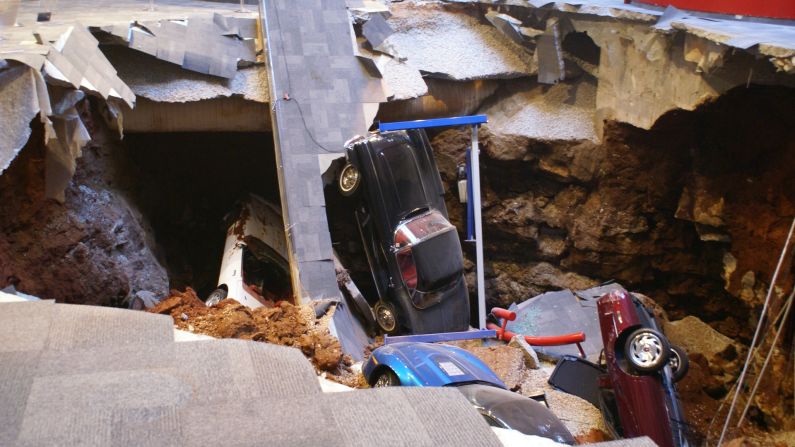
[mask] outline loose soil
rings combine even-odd
[[[331,317],[330,313],[316,319],[314,310],[308,306],[296,306],[284,301],[278,302],[272,307],[260,307],[252,310],[232,299],[226,299],[211,307],[207,307],[198,297],[193,289],[189,287],[183,292],[172,290],[170,296],[148,311],[154,313],[170,315],[179,329],[220,338],[233,338],[265,342],[298,348],[303,352],[319,372],[327,372],[327,378],[346,384],[358,380],[349,368],[351,361],[349,357],[343,354],[339,341],[329,333],[326,320]]]

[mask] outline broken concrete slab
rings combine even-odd
[[[118,71],[119,77],[123,79],[137,96],[159,102],[184,103],[222,97],[240,96],[246,100],[262,103],[269,103],[268,79],[266,67],[260,65],[239,69],[233,78],[229,79],[188,71],[179,66],[118,45],[109,45],[102,49],[108,59]]]
[[[379,47],[388,37],[394,33],[394,31],[381,14],[372,14],[367,22],[362,25],[362,33],[373,48]]]
[[[392,16],[386,20],[395,31],[378,49],[401,59],[406,59],[413,65],[430,76],[459,80],[499,78],[513,78],[531,75],[535,72],[531,56],[493,26],[485,24],[462,10],[446,8],[438,4],[418,4],[406,2],[392,5]]]
[[[516,43],[520,45],[524,44],[523,35],[521,29],[522,22],[519,20],[507,14],[500,13],[496,10],[490,10],[485,14],[485,18],[501,32]]]
[[[488,129],[497,134],[522,136],[540,140],[585,140],[594,141],[598,140],[595,121],[597,87],[596,82],[587,78],[582,78],[574,83],[564,82],[548,87],[529,81],[518,81],[506,92],[501,93],[499,98],[479,111],[489,116]]]
[[[721,379],[725,382],[729,382],[735,379],[741,365],[741,360],[739,353],[745,349],[734,340],[722,334],[695,316],[688,316],[683,319],[666,323],[663,328],[666,335],[672,343],[681,347],[690,355],[697,354],[703,355],[708,361],[711,369],[722,372]]]
[[[526,366],[531,369],[539,369],[540,365],[540,361],[538,356],[534,349],[527,342],[524,337],[520,336],[514,336],[510,341],[508,345],[517,348],[521,350],[524,356]]]
[[[428,94],[428,87],[419,70],[408,62],[397,59],[383,53],[372,51],[359,44],[357,56],[361,58],[369,58],[374,64],[376,69],[381,77],[385,95],[389,101],[401,100],[415,98]]]

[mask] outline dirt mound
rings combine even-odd
[[[226,299],[211,307],[207,307],[198,297],[193,289],[188,288],[183,292],[172,290],[170,296],[148,311],[154,313],[170,315],[179,329],[220,338],[237,338],[265,342],[299,348],[320,371],[338,372],[343,376],[350,359],[343,354],[339,341],[330,334],[324,320],[331,317],[329,314],[316,319],[313,308],[306,306],[295,306],[286,302],[279,302],[273,307],[248,308],[232,299]]]

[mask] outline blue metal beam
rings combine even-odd
[[[441,118],[420,120],[385,123],[379,123],[379,131],[384,131],[403,130],[421,128],[458,126],[483,124],[487,122],[487,115],[473,115],[468,116]]]
[[[475,330],[469,331],[429,334],[425,334],[401,336],[396,336],[392,337],[387,335],[384,336],[384,345],[400,342],[421,342],[428,343],[450,341],[475,339],[492,338],[496,337],[496,330]]]

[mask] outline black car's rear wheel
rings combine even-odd
[[[384,368],[379,374],[373,383],[373,388],[396,386],[400,386],[400,381],[396,374],[390,369]]]
[[[397,313],[394,306],[390,303],[383,301],[378,301],[374,308],[374,312],[378,326],[386,333],[390,334],[396,332],[398,324],[398,320]]]
[[[673,376],[672,378],[673,382],[677,382],[684,378],[689,368],[689,362],[686,351],[678,346],[672,345],[669,360],[669,365],[671,368]]]
[[[338,179],[338,187],[342,196],[351,196],[355,194],[361,183],[361,173],[353,164],[349,163],[341,169]]]
[[[635,370],[642,372],[653,372],[662,369],[667,363],[669,359],[671,350],[670,344],[664,336],[655,330],[648,328],[639,328],[630,333],[626,341],[624,353],[626,358]]]

